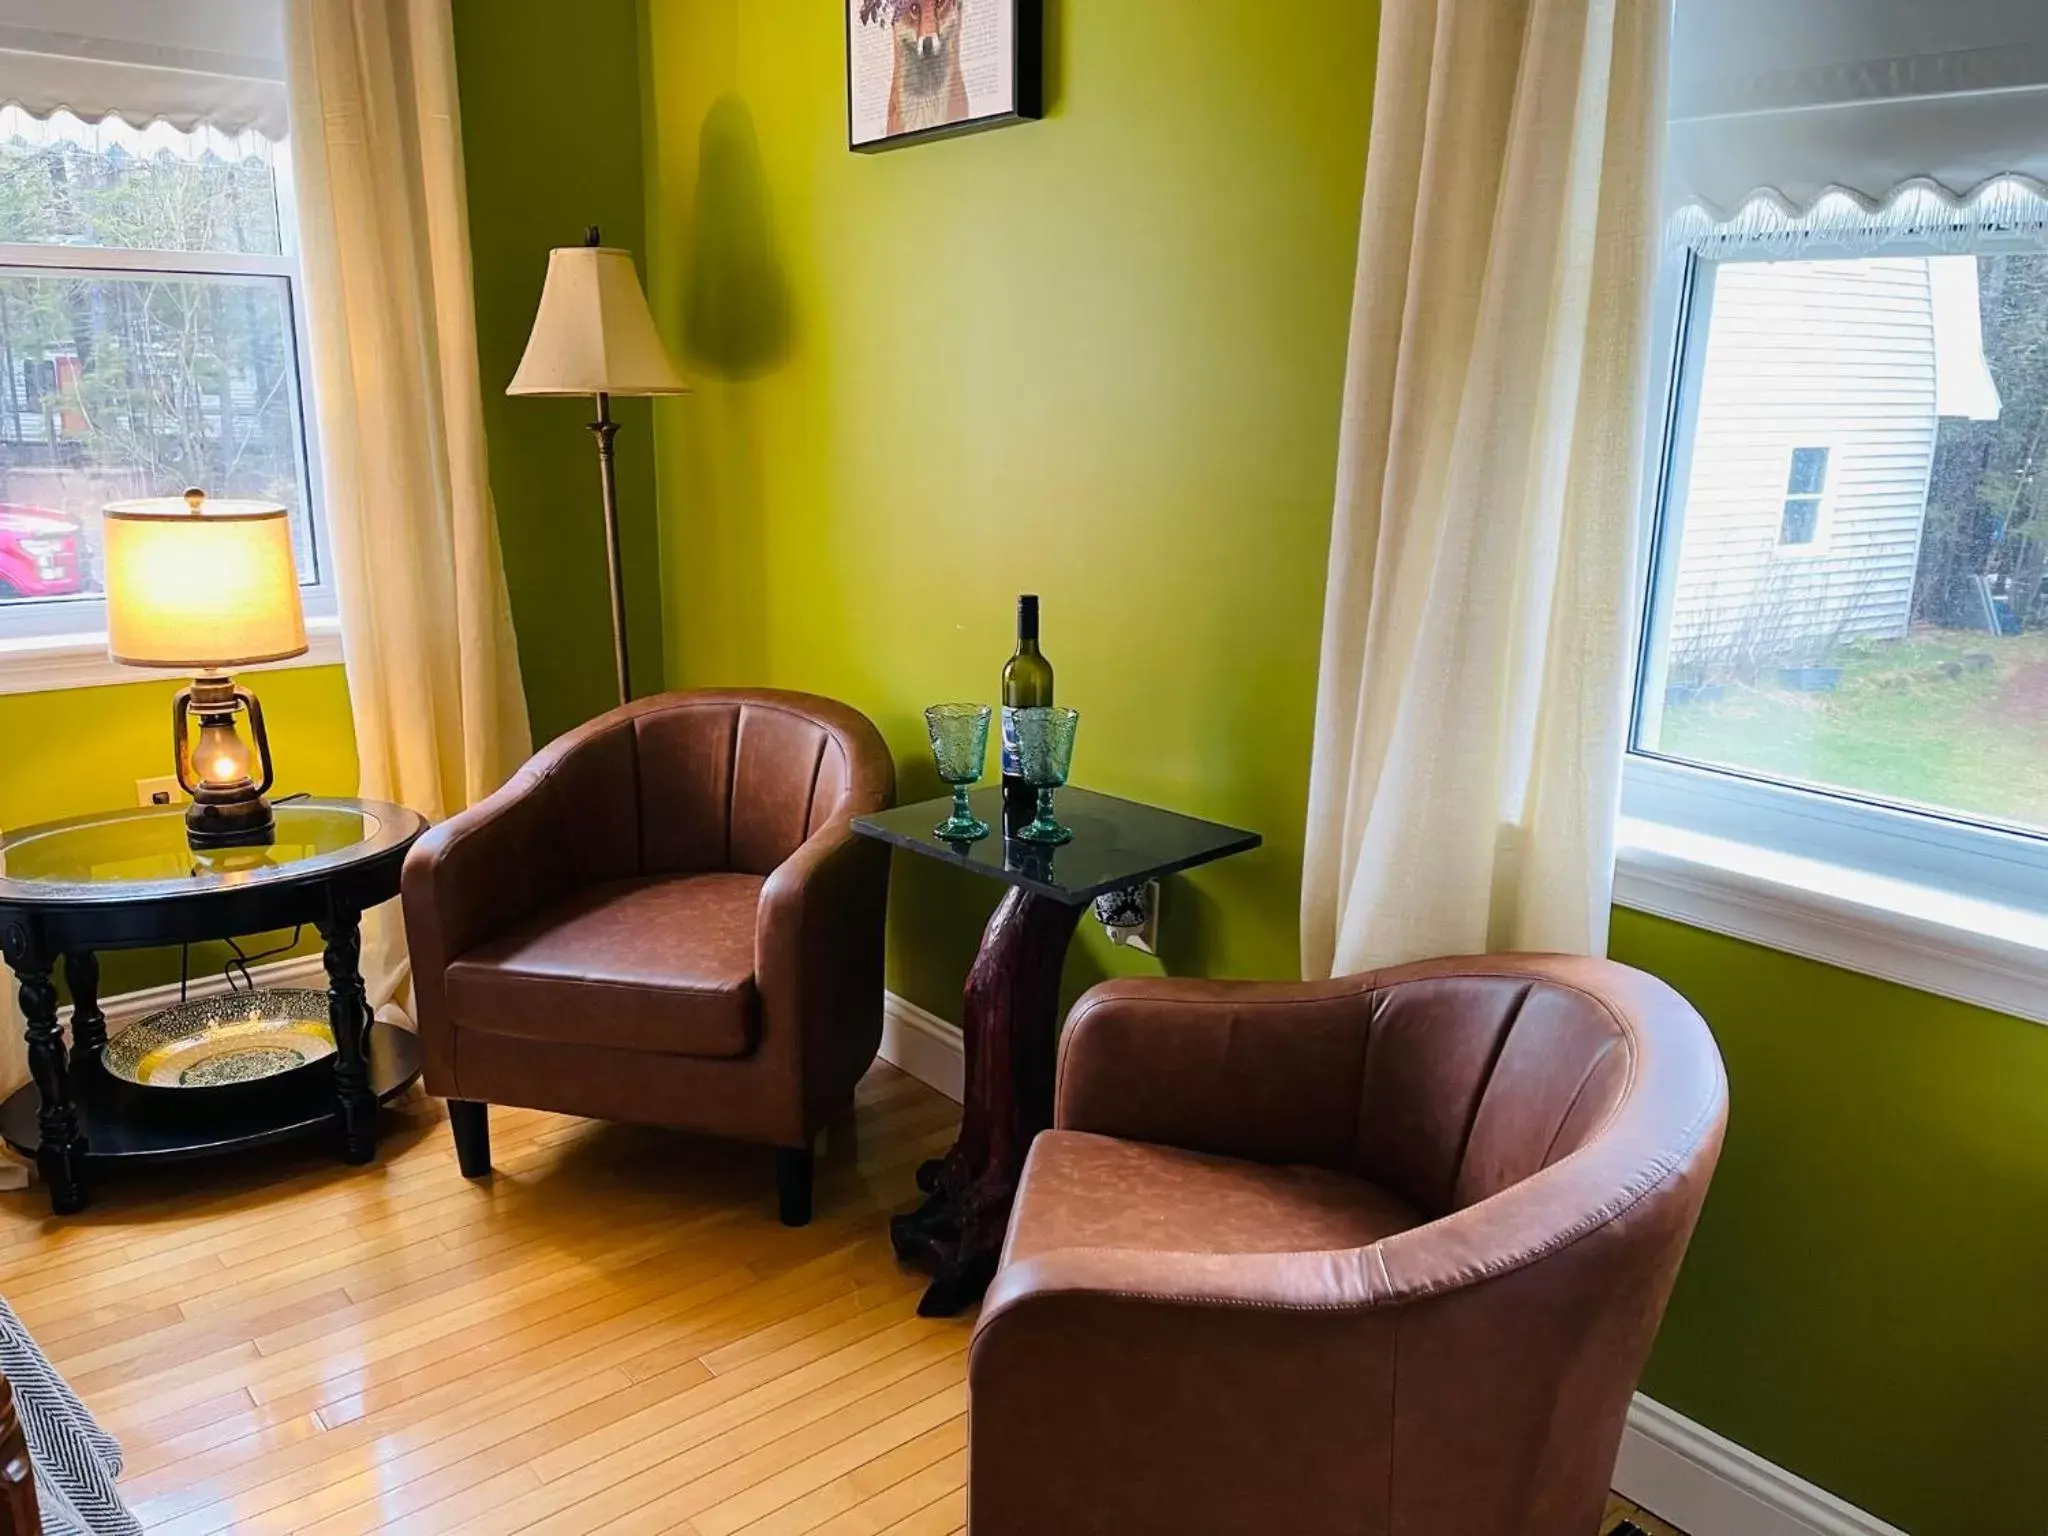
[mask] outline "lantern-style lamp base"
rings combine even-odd
[[[274,813],[265,796],[273,783],[274,771],[260,704],[253,693],[220,674],[205,674],[177,694],[172,712],[178,783],[192,799],[185,816],[188,842],[195,850],[270,845],[275,839]],[[253,775],[251,751],[236,732],[236,715],[247,711],[255,750]],[[196,714],[199,726],[196,742],[191,737],[190,718]]]

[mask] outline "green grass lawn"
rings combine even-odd
[[[1772,674],[1751,685],[1728,682],[1720,699],[1666,705],[1659,741],[1644,744],[1668,755],[2035,827],[2048,827],[2048,632],[2012,637],[1918,628],[1903,640],[1846,642],[1822,663],[1842,670],[1839,687],[1831,692],[1803,692],[1781,686]]]

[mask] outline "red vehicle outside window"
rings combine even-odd
[[[85,586],[80,525],[73,518],[48,509],[0,503],[0,601],[76,595]]]

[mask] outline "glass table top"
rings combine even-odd
[[[403,808],[366,801],[305,799],[275,805],[276,840],[268,846],[195,850],[186,841],[183,805],[113,812],[21,828],[0,837],[0,897],[97,899],[185,895],[208,889],[261,884],[316,874],[407,844],[425,828],[424,818]]]
[[[1072,843],[1050,848],[1002,836],[1002,790],[992,786],[973,793],[974,814],[998,830],[976,843],[948,843],[935,837],[932,830],[952,812],[950,796],[855,819],[857,832],[1070,904],[1259,847],[1259,834],[1071,786],[1055,793],[1054,816],[1075,833]]]

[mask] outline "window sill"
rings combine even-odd
[[[1620,826],[1614,898],[1619,905],[2048,1025],[2048,915],[1635,818],[1623,818]]]
[[[149,680],[153,669],[132,668],[109,659],[104,632],[37,638],[14,638],[0,641],[0,695],[35,693],[138,683]],[[340,664],[343,659],[338,618],[308,616],[307,627],[310,648],[306,654],[292,660],[236,670],[240,673]],[[166,678],[176,675],[166,672],[155,675]]]

